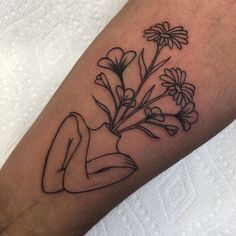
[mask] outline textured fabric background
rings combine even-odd
[[[37,1],[33,0],[1,0],[0,5],[0,167],[4,162],[9,154],[36,118],[78,58],[106,24],[119,10],[125,4],[126,0],[44,0]],[[236,236],[236,122],[234,122],[216,137],[132,195],[109,214],[89,232],[87,236],[125,236],[129,235],[140,236],[158,235],[165,236],[179,235],[186,236],[205,235]]]

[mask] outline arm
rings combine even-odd
[[[223,1],[205,2],[176,1],[174,5],[172,1],[132,0],[105,29],[79,60],[42,113],[13,152],[0,172],[0,201],[2,216],[0,220],[0,231],[4,235],[82,235],[102,217],[117,204],[143,184],[160,173],[213,136],[235,118],[236,114],[236,82],[235,59],[236,51],[234,47],[236,38],[232,31],[235,27],[234,4]]]

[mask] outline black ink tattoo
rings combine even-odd
[[[168,22],[154,25],[144,31],[144,38],[155,43],[156,47],[156,51],[149,65],[145,57],[145,48],[140,52],[137,61],[139,67],[140,77],[138,88],[131,88],[127,87],[125,70],[136,60],[137,54],[134,50],[126,51],[119,47],[112,48],[105,56],[98,60],[97,65],[101,68],[111,71],[110,76],[113,75],[113,84],[103,71],[96,78],[95,83],[105,89],[109,94],[113,102],[113,107],[106,105],[93,96],[96,105],[107,115],[107,121],[103,122],[97,129],[91,129],[81,115],[75,112],[71,112],[62,122],[57,131],[49,148],[43,170],[42,183],[42,190],[46,193],[56,193],[64,191],[71,193],[81,193],[103,188],[119,182],[127,178],[137,170],[137,166],[134,160],[128,155],[120,151],[118,145],[123,133],[133,130],[140,130],[150,137],[156,139],[161,138],[157,134],[158,129],[162,129],[171,136],[175,135],[179,132],[178,122],[186,133],[197,120],[198,116],[193,99],[195,94],[195,86],[185,81],[187,76],[185,71],[179,68],[165,68],[159,75],[161,86],[158,87],[163,91],[157,95],[155,93],[156,82],[149,89],[146,82],[156,74],[170,61],[171,57],[164,59],[160,59],[161,52],[165,49],[173,49],[174,47],[181,50],[184,45],[188,44],[188,32],[181,26],[171,28]],[[163,111],[157,104],[161,99],[170,97],[179,112],[172,113]],[[139,92],[146,91],[143,96]]]

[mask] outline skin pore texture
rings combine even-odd
[[[102,32],[81,57],[39,117],[14,150],[0,172],[0,235],[82,235],[95,224],[108,212],[131,193],[208,140],[233,120],[236,116],[236,68],[236,36],[232,29],[236,29],[235,10],[235,1],[229,1],[145,0],[134,0],[129,2]]]

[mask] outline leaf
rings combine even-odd
[[[131,99],[127,100],[124,100],[122,104],[127,107],[130,106],[132,108],[136,106],[136,101],[135,100],[131,103],[133,104],[130,104],[131,100]]]
[[[159,137],[153,133],[148,129],[143,126],[139,125],[140,126],[135,126],[134,130],[135,129],[139,129],[146,133],[147,135],[153,138],[158,139],[159,139]]]
[[[121,86],[117,86],[116,88],[116,92],[120,102],[121,101],[122,101],[124,97],[124,92]]]
[[[99,75],[97,75],[95,82],[96,84],[106,88],[109,90],[111,90],[111,87],[108,80],[106,76],[102,71]]]
[[[155,86],[154,84],[147,92],[144,96],[140,104],[140,106],[146,105],[145,104],[149,99],[152,93]]]
[[[135,91],[133,89],[129,88],[127,89],[125,89],[124,96],[124,98],[122,102],[122,105],[126,106],[135,107],[136,105],[136,101],[135,99],[133,100],[133,95],[134,97]],[[132,99],[132,104],[130,104],[131,102]]]
[[[146,74],[147,70],[147,69],[144,59],[144,48],[143,48],[139,56],[138,62],[139,62],[140,71],[141,79],[143,80]]]
[[[100,102],[93,96],[94,99],[96,103],[99,107],[101,109],[107,114],[110,124],[112,124],[112,118],[110,110],[106,107],[108,106],[106,106]]]
[[[149,76],[155,72],[163,66],[169,61],[171,57],[168,57],[168,58],[159,63],[153,67],[149,74]]]
[[[165,127],[166,131],[170,134],[168,135],[175,136],[173,135],[177,134],[178,130],[178,127],[172,125],[168,125]]]
[[[147,107],[144,112],[145,112],[145,114],[147,118],[151,117],[152,113],[152,111],[150,107]]]

